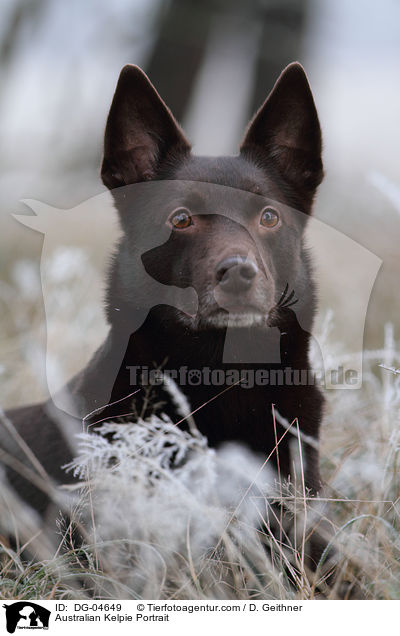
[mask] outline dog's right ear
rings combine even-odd
[[[135,65],[126,65],[121,72],[107,121],[104,144],[104,153],[101,174],[103,183],[110,189],[155,178],[161,163],[168,157],[176,157],[189,153],[190,145],[173,116],[143,71]]]

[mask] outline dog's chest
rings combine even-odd
[[[208,437],[209,443],[213,446],[228,440],[242,441],[252,446],[255,440],[267,442],[273,437],[271,404],[269,392],[262,387],[244,388],[240,386],[229,386],[214,387],[212,391],[206,392],[203,387],[187,392],[187,396],[191,405],[196,423],[201,432]]]

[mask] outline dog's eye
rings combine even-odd
[[[267,207],[262,210],[260,221],[260,224],[265,227],[270,228],[274,227],[278,224],[279,220],[279,216],[277,212],[273,207]]]
[[[175,210],[170,218],[170,221],[173,227],[177,229],[185,229],[192,225],[192,218],[189,212],[186,208],[180,208]]]

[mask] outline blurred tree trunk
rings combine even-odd
[[[183,119],[194,82],[202,61],[210,27],[213,17],[214,0],[171,0],[166,9],[161,11],[158,35],[151,55],[146,65],[146,71],[162,97],[179,121]]]
[[[256,65],[254,88],[251,103],[252,113],[260,107],[281,72],[286,65],[301,58],[302,52],[303,34],[306,20],[308,0],[270,0],[259,3],[258,12],[262,27],[258,57]]]
[[[0,40],[0,63],[3,68],[7,66],[13,55],[14,49],[21,44],[18,37],[21,29],[25,23],[30,23],[34,25],[39,23],[43,15],[44,10],[47,4],[46,0],[21,0],[16,2],[6,18],[7,24],[5,28],[3,24],[3,36]]]

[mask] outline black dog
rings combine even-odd
[[[249,125],[237,157],[192,157],[187,139],[142,70],[127,65],[121,73],[107,123],[101,176],[105,185],[112,190],[124,232],[111,267],[107,294],[108,338],[86,369],[67,386],[78,419],[95,410],[91,420],[116,417],[131,410],[132,394],[144,384],[144,373],[155,368],[166,370],[189,400],[197,425],[212,447],[229,440],[238,440],[275,463],[284,478],[292,471],[289,449],[290,432],[274,418],[274,409],[291,424],[296,417],[302,432],[317,443],[323,404],[321,393],[313,383],[294,381],[295,374],[306,372],[311,379],[308,351],[315,306],[315,294],[309,257],[304,246],[303,233],[317,186],[322,180],[321,133],[313,98],[303,68],[295,62],[285,69],[268,98]],[[60,482],[67,479],[61,466],[72,459],[67,429],[58,425],[66,419],[51,402],[10,411],[9,418],[51,477]],[[47,494],[11,466],[7,467],[8,478],[20,495],[44,515],[49,502]],[[320,486],[317,444],[304,443],[305,484],[315,494]],[[199,306],[194,314],[181,309],[179,294],[194,288]],[[167,293],[151,299],[151,310],[147,311],[146,283],[150,279]],[[15,438],[2,445],[26,465],[30,463]],[[163,410],[178,422],[174,405],[167,398]],[[133,397],[137,412],[144,402],[142,389]],[[249,388],[249,376],[256,379]],[[278,381],[271,382],[273,370]]]

